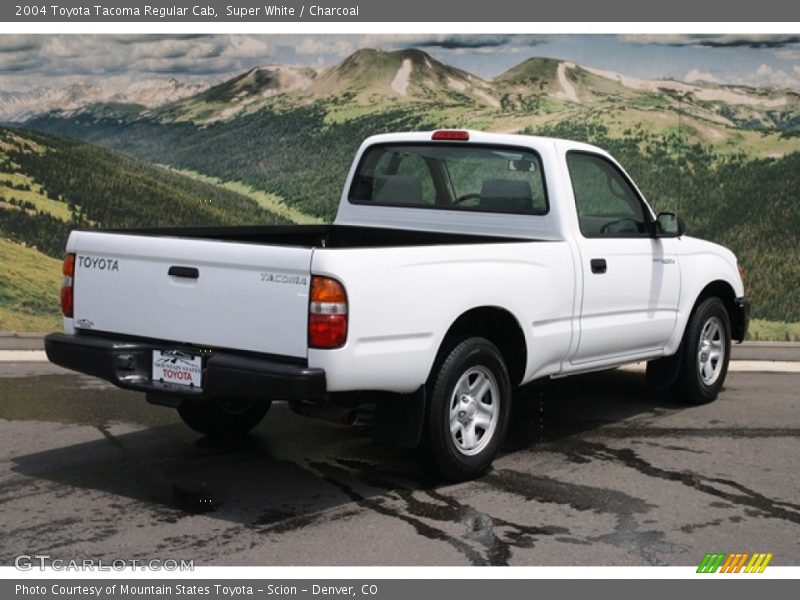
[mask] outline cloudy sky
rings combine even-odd
[[[0,35],[0,91],[29,91],[37,87],[60,87],[74,82],[97,83],[114,88],[145,79],[171,77],[192,82],[216,82],[258,65],[283,64],[323,67],[332,65],[357,49],[366,47],[390,50],[411,47],[424,49],[441,61],[486,77],[492,77],[532,56],[560,58],[641,78],[670,78],[688,81],[701,80],[750,85],[769,85],[800,90],[800,35],[671,35],[649,36],[615,35],[411,35],[138,35],[128,36],[106,35]]]

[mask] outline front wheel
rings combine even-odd
[[[727,373],[730,356],[731,338],[731,327],[728,313],[723,302],[717,296],[706,299],[697,306],[686,327],[680,350],[682,354],[680,370],[674,383],[670,388],[671,395],[677,400],[685,403],[697,405],[709,403],[716,399],[724,383]]]
[[[509,376],[502,355],[494,344],[484,338],[474,337],[464,340],[452,347],[432,375],[427,388],[428,399],[422,449],[423,457],[429,460],[440,475],[449,480],[462,480],[475,477],[489,468],[499,450],[508,428],[511,404],[511,388]]]
[[[257,426],[266,414],[272,402],[265,400],[223,399],[214,403],[200,402],[189,400],[183,400],[177,410],[180,416],[187,425],[194,430],[210,437],[228,439],[239,437],[245,434]]]

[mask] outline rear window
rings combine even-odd
[[[392,144],[371,146],[363,155],[349,193],[350,203],[386,206],[541,215],[547,213],[548,207],[545,184],[539,155],[531,150],[508,147],[434,143],[424,144]]]

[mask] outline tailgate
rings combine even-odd
[[[307,341],[308,297],[312,248],[238,243],[210,240],[75,231],[70,240],[69,251],[76,254],[74,286],[74,327],[178,342],[298,357],[306,357]]]

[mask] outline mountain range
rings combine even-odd
[[[88,84],[84,83],[74,83],[66,87],[42,87],[27,91],[0,91],[0,121],[11,122],[22,122],[34,116],[53,111],[59,113],[67,113],[100,103],[111,103],[132,104],[147,108],[151,108],[197,94],[208,88],[208,84],[185,83],[173,78],[161,78],[129,83],[121,87],[115,86],[105,86],[101,83]]]
[[[447,108],[481,112],[491,124],[499,123],[508,130],[537,124],[537,118],[573,115],[588,110],[605,111],[626,125],[636,120],[651,121],[652,127],[669,127],[672,121],[665,116],[681,114],[699,138],[712,143],[730,141],[732,130],[800,131],[800,94],[793,90],[700,82],[687,83],[669,79],[644,80],[609,71],[550,58],[532,57],[490,80],[440,62],[423,51],[412,49],[391,52],[362,48],[328,69],[274,65],[251,69],[214,86],[181,83],[175,79],[143,81],[112,92],[96,84],[75,84],[63,89],[41,89],[28,92],[0,92],[0,121],[21,122],[47,114],[61,118],[86,114],[152,119],[161,122],[188,121],[200,124],[226,121],[267,108],[283,111],[320,101],[329,101],[331,118],[335,120],[400,106],[421,105],[436,109]]]

